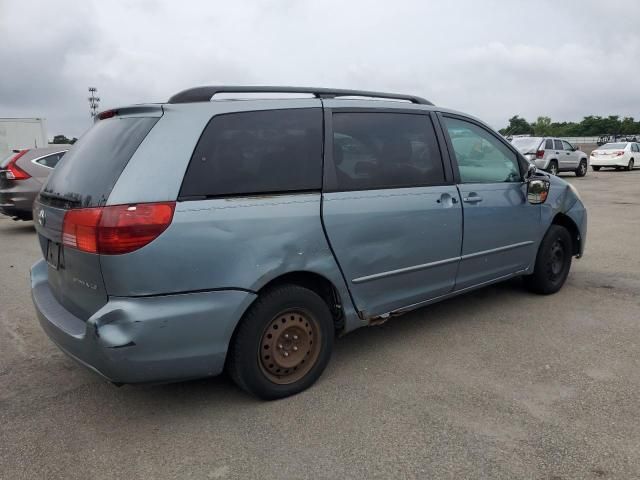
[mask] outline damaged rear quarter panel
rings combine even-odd
[[[343,305],[347,330],[362,324],[353,307],[345,283],[324,235],[320,217],[321,193],[266,195],[178,202],[171,226],[157,240],[137,251],[123,256],[103,256],[100,260],[109,295],[120,296],[142,296],[217,289],[241,289],[256,292],[272,280],[283,274],[300,271],[316,273],[328,279],[337,289]]]

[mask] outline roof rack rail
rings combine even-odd
[[[358,90],[303,87],[271,86],[202,86],[188,89],[180,92],[174,95],[169,99],[168,103],[172,104],[183,103],[206,102],[210,101],[215,94],[222,93],[298,93],[311,94],[318,98],[332,98],[350,96],[378,98],[408,101],[415,104],[434,105],[430,101],[417,96],[370,91]]]

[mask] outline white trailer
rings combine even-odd
[[[45,119],[39,118],[0,118],[0,162],[9,155],[13,149],[46,147],[48,144]]]

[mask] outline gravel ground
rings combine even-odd
[[[327,371],[313,388],[295,397],[265,404],[241,393],[226,377],[162,386],[114,387],[68,359],[50,342],[38,326],[29,296],[28,270],[39,254],[32,225],[0,218],[0,479],[65,478],[184,478],[211,479],[242,478],[539,478],[543,479],[640,478],[640,170],[630,172],[591,172],[584,178],[565,177],[578,187],[589,210],[590,220],[586,257],[574,262],[571,274],[562,292],[545,298],[524,292],[518,280],[494,286],[395,319],[382,326],[362,329],[339,340]]]

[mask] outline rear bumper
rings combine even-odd
[[[86,322],[73,315],[58,303],[48,286],[47,265],[42,259],[31,268],[32,297],[41,326],[54,343],[72,358],[115,383],[133,383],[166,382],[217,375],[222,371],[230,339],[237,322],[256,296],[251,292],[228,290],[150,297],[111,297],[107,303]]]
[[[39,191],[39,184],[35,184],[33,179],[29,179],[23,184],[12,185],[3,187],[0,191],[0,213],[10,216],[25,218],[32,218],[32,213],[33,203]]]
[[[629,160],[623,157],[617,158],[604,159],[597,157],[591,157],[591,163],[590,161],[591,166],[610,167],[625,167],[629,164]]]

